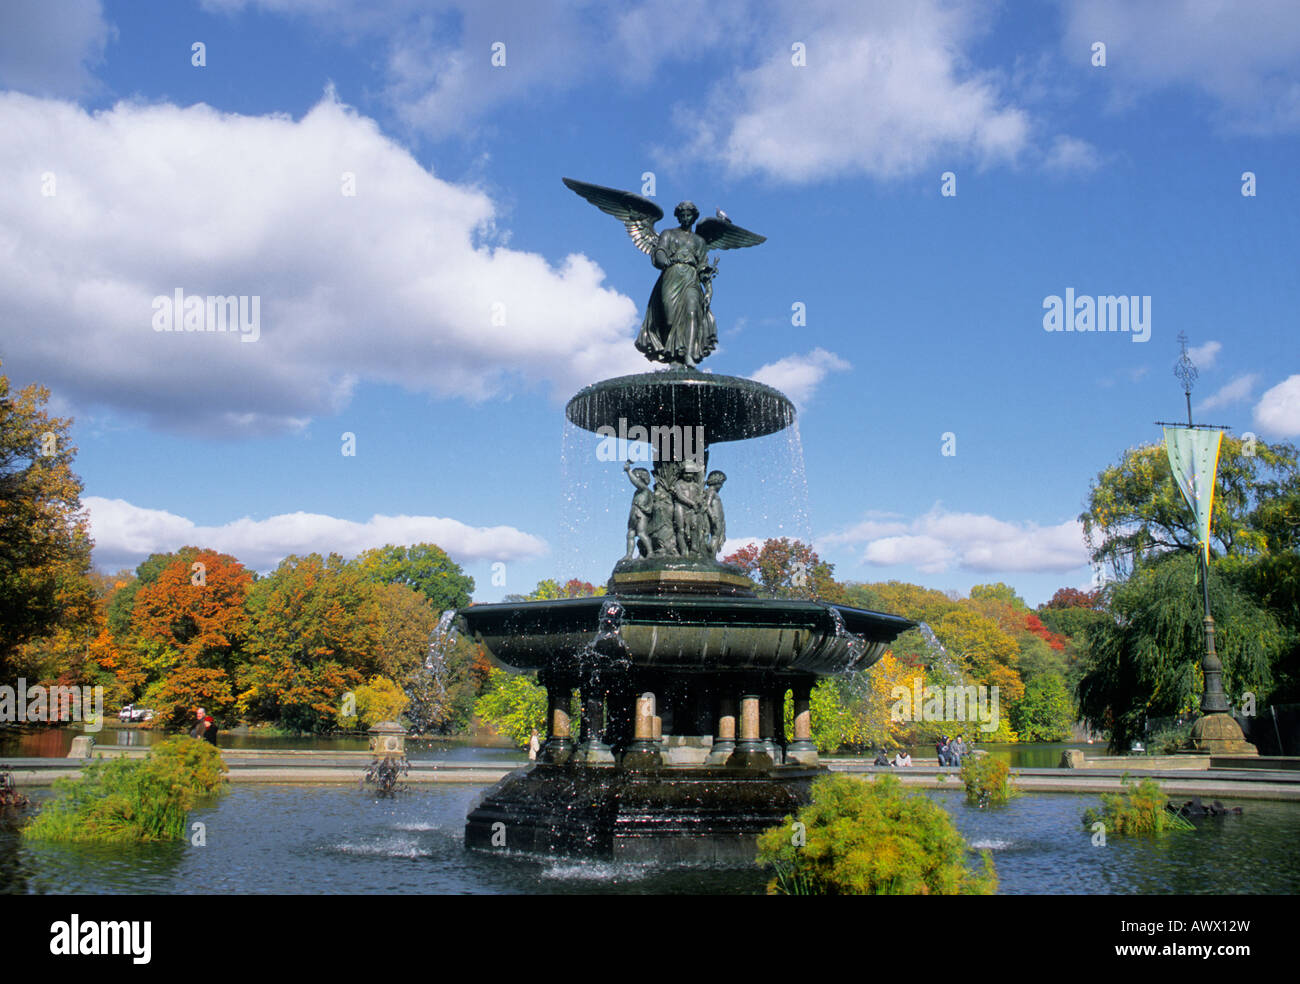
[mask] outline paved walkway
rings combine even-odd
[[[1018,786],[1026,792],[1102,793],[1122,790],[1122,777],[1156,777],[1171,797],[1199,796],[1204,798],[1300,801],[1300,772],[1293,770],[1236,769],[1171,770],[1165,769],[1025,769],[1011,771]],[[322,752],[222,750],[233,783],[332,784],[359,783],[373,757],[369,752]],[[515,765],[420,759],[410,762],[410,773],[402,780],[411,784],[444,783],[489,785],[516,769]],[[905,785],[922,788],[962,789],[957,769],[922,761],[910,768],[875,767],[858,759],[830,759],[824,762],[831,771],[867,775],[886,773],[897,775]],[[17,786],[47,786],[61,776],[80,776],[83,759],[9,758],[0,762],[13,770]],[[100,750],[112,754],[143,756],[145,749]]]

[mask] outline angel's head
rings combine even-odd
[[[679,203],[674,211],[675,216],[685,229],[690,226],[696,221],[700,213],[698,209],[691,201],[684,201]]]

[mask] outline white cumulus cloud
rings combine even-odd
[[[1188,349],[1188,358],[1199,368],[1210,368],[1214,366],[1218,355],[1222,349],[1221,342],[1211,340],[1199,346],[1194,346]]]
[[[139,507],[124,500],[87,496],[81,501],[88,510],[96,565],[109,570],[135,566],[152,553],[173,551],[187,545],[212,548],[231,555],[253,570],[272,570],[286,555],[336,552],[348,557],[384,544],[437,543],[458,563],[509,558],[518,560],[535,558],[547,553],[547,544],[540,538],[509,526],[473,527],[453,519],[431,516],[373,516],[364,523],[300,511],[257,520],[242,518],[217,526],[201,526],[186,518],[164,510]]]
[[[1300,7],[1292,0],[1065,0],[1066,23],[1062,45],[1065,57],[1113,88],[1115,105],[1122,106],[1143,94],[1170,86],[1181,86],[1208,95],[1214,122],[1225,131],[1261,135],[1300,130],[1300,81],[1295,70],[1300,61]],[[1093,43],[1105,43],[1107,60],[1104,70],[1089,67]]]
[[[1013,162],[1030,143],[1031,121],[1025,111],[1009,103],[995,74],[972,67],[966,53],[981,31],[984,15],[978,5],[916,0],[905,4],[816,4],[798,11],[788,7],[776,13],[768,36],[770,55],[756,66],[740,70],[715,86],[703,111],[682,113],[681,123],[697,137],[692,151],[720,157],[734,175],[757,173],[797,183],[858,174],[891,179],[933,167]]]
[[[937,505],[927,513],[911,520],[870,518],[848,529],[818,539],[822,542],[840,544],[865,544],[861,556],[865,563],[878,566],[912,566],[925,573],[941,573],[953,568],[979,572],[1015,572],[1058,573],[1070,571],[1089,563],[1081,526],[1075,519],[1051,527],[1029,522],[1012,522],[985,515],[946,511]]]
[[[5,367],[15,375],[40,380],[75,402],[139,412],[160,427],[226,436],[292,429],[315,416],[339,411],[359,381],[391,383],[432,394],[476,400],[534,385],[563,396],[603,375],[645,367],[629,341],[637,320],[634,301],[603,285],[603,271],[588,258],[574,253],[555,265],[539,255],[494,245],[496,207],[488,195],[438,179],[374,125],[328,95],[300,120],[225,114],[204,106],[121,104],[93,115],[70,103],[0,92],[0,173],[0,256],[0,323],[7,324]],[[260,338],[250,344],[235,334],[154,331],[153,300],[179,289],[187,295],[260,297]]]
[[[806,405],[812,397],[817,387],[830,372],[847,370],[851,368],[850,364],[833,353],[819,347],[804,355],[792,355],[761,367],[749,377],[773,387],[786,394],[799,406]]]
[[[1295,374],[1267,390],[1262,396],[1254,411],[1254,419],[1261,429],[1284,438],[1300,436],[1300,374]]]

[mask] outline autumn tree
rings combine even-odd
[[[70,438],[71,418],[51,417],[46,410],[50,393],[43,387],[30,384],[13,397],[7,377],[0,375],[0,671],[9,676],[11,658],[18,646],[62,628],[66,629],[88,623],[94,615],[94,591],[88,579],[92,544],[80,500],[82,483],[71,467],[77,451]]]
[[[242,712],[257,720],[271,721],[294,731],[327,732],[338,727],[343,696],[377,673],[384,642],[384,625],[378,588],[355,566],[333,553],[327,559],[313,553],[305,557],[288,556],[271,575],[256,581],[248,597],[250,626],[246,650],[248,657],[238,676],[238,704]]]
[[[765,540],[762,545],[750,544],[723,558],[724,562],[740,566],[748,576],[759,584],[762,592],[771,597],[812,599],[840,603],[845,601],[844,587],[833,579],[833,565],[822,560],[808,544],[785,537]]]
[[[186,724],[194,706],[201,706],[219,716],[228,716],[233,709],[233,667],[249,627],[245,603],[253,576],[235,558],[209,549],[187,547],[134,595],[131,627],[146,670],[156,683],[147,691],[158,715],[174,726]]]

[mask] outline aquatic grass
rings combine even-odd
[[[1195,830],[1194,825],[1180,814],[1170,809],[1168,797],[1156,780],[1147,777],[1134,785],[1126,772],[1121,779],[1124,792],[1101,795],[1102,805],[1101,810],[1087,809],[1083,816],[1083,825],[1089,829],[1101,821],[1106,832],[1113,835],[1154,835],[1170,830]]]
[[[960,775],[966,790],[966,802],[981,808],[1003,805],[1020,794],[1010,776],[1010,768],[1007,762],[993,759],[990,755],[969,755],[963,762]]]
[[[188,813],[198,798],[221,791],[226,769],[219,753],[211,744],[192,738],[176,738],[158,744],[146,759],[100,758],[88,765],[79,779],[66,778],[55,781],[55,796],[21,832],[28,839],[61,842],[119,842],[184,840]]]

